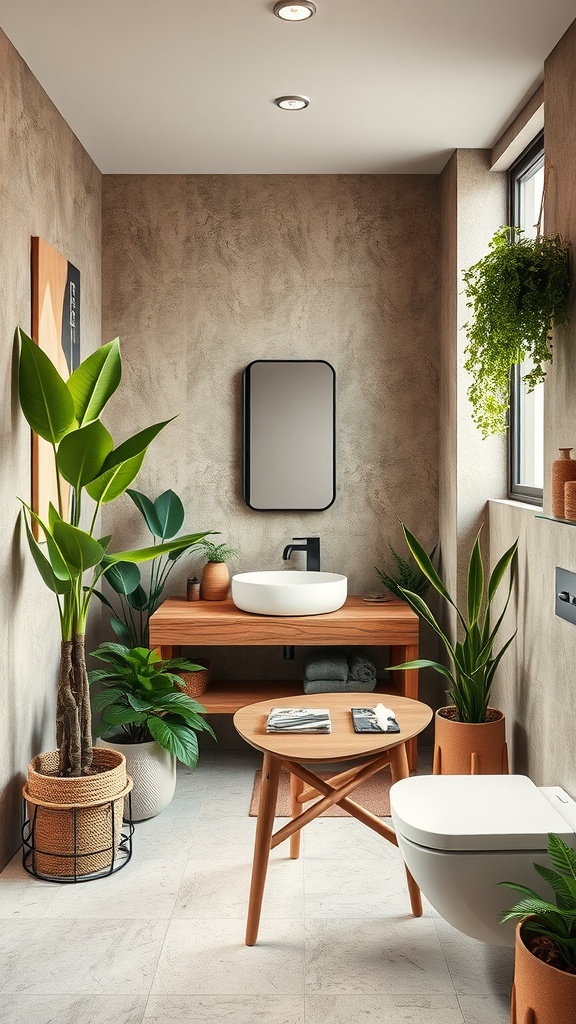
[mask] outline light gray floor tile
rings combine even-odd
[[[446,994],[422,995],[399,995],[393,994],[363,995],[325,995],[310,995],[306,999],[306,1024],[382,1024],[386,1021],[392,1021],[396,1024],[463,1024],[464,1020],[455,995]]]
[[[380,862],[383,858],[388,857],[396,861],[400,859],[397,847],[364,825],[350,817],[322,817],[312,822],[302,830],[307,859],[317,859],[321,861],[340,861],[344,863],[353,864],[366,858],[374,858]]]
[[[483,995],[488,992],[510,994],[514,967],[514,948],[488,945],[471,938],[457,931],[440,917],[435,917],[435,925],[440,941],[457,993]]]
[[[141,1024],[146,1006],[146,996],[68,996],[64,995],[52,996],[27,994],[24,1001],[21,995],[0,995],[0,1024],[21,1024],[25,1021],[30,1021],[34,1024],[92,1024]]]
[[[485,995],[459,995],[458,999],[463,1013],[465,1024],[509,1024],[510,1018],[510,995],[489,993]]]
[[[304,1024],[304,1001],[302,997],[260,995],[251,997],[233,996],[157,996],[152,995],[149,999],[143,1024]]]
[[[8,874],[4,872],[0,876],[0,919],[11,918],[25,919],[29,918],[36,919],[43,917],[49,912],[56,894],[61,887],[57,884],[51,883],[37,884],[37,880],[32,880],[20,866],[19,870]]]
[[[362,921],[350,919],[315,919],[306,921],[306,993],[320,992],[339,993],[454,993],[454,988],[432,920],[407,918],[393,921],[368,918]]]
[[[173,920],[169,928],[152,989],[152,994],[267,995],[303,995],[304,941],[303,926],[298,922],[287,920],[266,920],[261,923],[259,941],[254,947],[244,945],[245,920],[238,920],[200,921]]]
[[[24,945],[20,942],[18,953],[11,956],[3,993],[90,994],[146,994],[150,988],[168,925],[168,921],[118,921],[111,918],[87,921],[44,918],[36,924],[32,934]],[[91,882],[73,887],[79,889],[99,883]],[[103,896],[103,910],[110,909]],[[28,922],[20,922],[18,926],[22,928]]]
[[[100,918],[112,908],[115,919],[152,919],[161,920],[170,919],[186,866],[186,851],[173,851],[170,857],[151,859],[141,857],[136,849],[131,860],[121,871],[102,879],[96,884],[86,883],[82,892],[82,918]],[[64,884],[50,905],[50,918],[74,918],[78,911],[78,886]]]
[[[246,816],[242,817],[230,816],[215,817],[211,815],[201,816],[191,844],[189,855],[191,859],[205,859],[208,850],[212,859],[228,860],[235,859],[238,864],[247,863],[252,863],[255,831],[255,819]]]
[[[226,918],[245,919],[247,912],[252,868],[249,862],[241,864],[233,860],[190,860],[187,865],[173,913],[174,918],[191,919],[209,919]],[[262,909],[262,918],[289,918],[302,920],[304,912],[303,860],[273,859],[268,869]]]
[[[391,916],[402,917],[411,912],[403,863],[399,855],[395,858],[385,857],[371,857],[363,859],[361,870],[352,869],[350,862],[304,857],[305,912],[308,917],[332,917],[353,918],[376,917],[387,918]],[[424,915],[431,916],[431,909],[427,901],[423,900]]]

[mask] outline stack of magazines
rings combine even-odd
[[[301,708],[285,708],[277,707],[270,710],[268,717],[266,732],[271,733],[289,732],[294,733],[331,733],[331,722],[329,709]]]

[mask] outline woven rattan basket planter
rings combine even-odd
[[[30,761],[27,784],[22,789],[27,804],[28,818],[23,835],[30,859],[28,869],[34,874],[47,879],[70,880],[113,871],[122,837],[124,798],[132,789],[132,780],[127,776],[125,757],[117,751],[95,748],[93,764],[102,770],[88,776],[62,778],[50,773],[58,770],[58,751],[42,753]]]
[[[189,696],[193,698],[201,696],[207,689],[210,677],[210,663],[207,661],[193,659],[196,663],[204,666],[203,671],[189,672],[184,671],[176,673],[182,678],[182,690]]]

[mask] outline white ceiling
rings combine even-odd
[[[380,173],[439,172],[454,147],[490,147],[541,82],[544,60],[576,15],[575,0],[317,0],[317,15],[305,23],[285,23],[272,15],[274,0],[0,0],[0,24],[103,173]],[[272,102],[276,95],[302,93],[310,98],[310,106],[301,112],[279,110]]]

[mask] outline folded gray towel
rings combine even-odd
[[[307,657],[304,666],[304,676],[306,680],[317,680],[324,681],[329,680],[346,682],[349,673],[347,657],[337,651],[325,650],[316,653]]]
[[[377,684],[377,680],[375,678],[367,681],[360,681],[349,676],[345,688],[346,692],[373,692]]]
[[[360,682],[367,683],[376,680],[376,667],[370,659],[360,652],[351,652],[348,657],[349,678]]]
[[[348,685],[344,680],[325,679],[309,680],[305,679],[303,682],[303,689],[305,694],[314,694],[334,692],[346,692]]]

